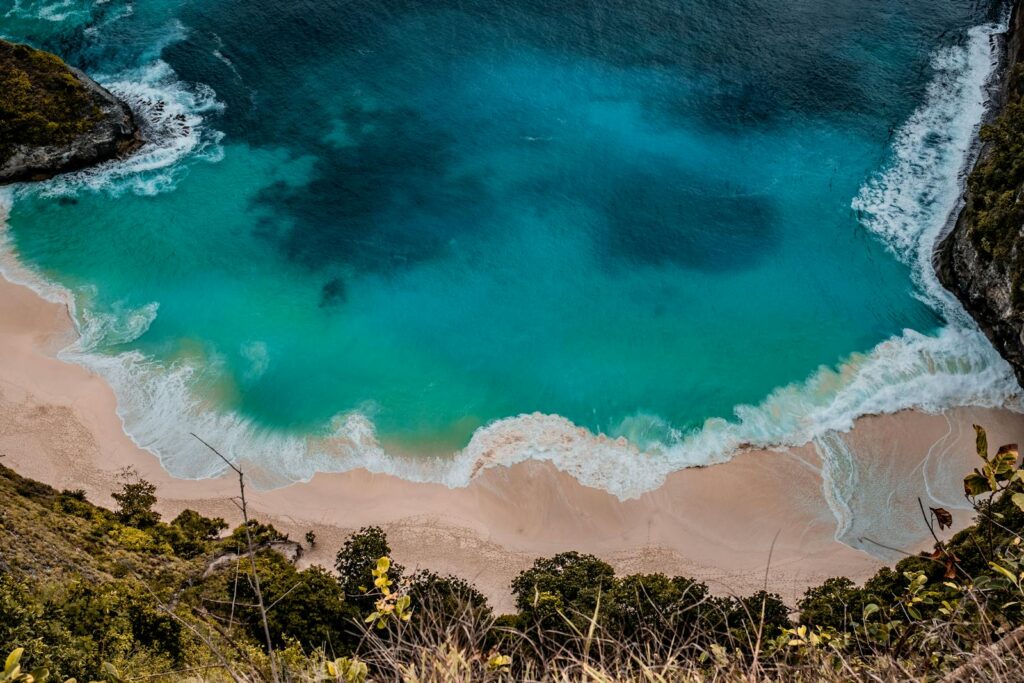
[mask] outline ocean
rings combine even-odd
[[[546,459],[583,481],[626,498],[656,487],[673,469],[726,461],[738,447],[801,444],[850,428],[859,415],[915,408],[936,412],[952,405],[999,406],[1019,396],[1013,374],[930,271],[931,250],[957,203],[1005,22],[1003,3],[942,0],[639,0],[457,1],[357,0],[279,3],[262,0],[0,0],[0,35],[56,52],[130,103],[149,142],[135,157],[31,186],[19,186],[2,194],[4,273],[70,305],[82,337],[60,355],[100,373],[115,389],[126,432],[177,477],[214,477],[224,466],[189,435],[193,432],[244,462],[262,487],[356,467],[463,486],[480,465]]]

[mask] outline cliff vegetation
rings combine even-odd
[[[240,500],[244,523],[227,534],[227,523],[186,510],[168,523],[153,510],[157,493],[152,485],[126,470],[112,510],[92,504],[80,491],[57,491],[0,466],[0,652],[11,653],[0,681],[171,681],[296,682],[645,681],[1024,681],[1024,648],[1024,475],[1015,445],[990,451],[984,431],[978,428],[978,468],[964,479],[965,492],[977,515],[975,525],[942,540],[952,519],[946,509],[921,507],[921,521],[935,536],[934,551],[911,556],[859,586],[838,576],[808,590],[796,606],[764,591],[748,596],[714,595],[703,581],[654,573],[620,576],[598,557],[570,551],[539,559],[510,584],[517,611],[495,616],[485,597],[466,580],[422,570],[411,573],[392,560],[386,533],[376,526],[355,531],[338,550],[333,569],[295,566],[303,546],[245,514],[244,493]]]
[[[76,137],[88,132],[100,121],[101,112],[86,89],[59,57],[24,45],[0,41],[0,163],[9,159],[17,145],[50,146],[66,145]]]
[[[80,71],[64,63],[59,57],[29,46],[0,40],[0,183],[45,179],[60,173],[76,170],[130,153],[143,144],[131,110],[113,95]]]
[[[1024,65],[1017,64],[1010,75],[1008,90],[1008,100],[998,117],[991,123],[982,127],[980,137],[986,150],[968,178],[968,200],[965,209],[967,235],[974,245],[983,263],[998,262],[1009,278],[1012,305],[1019,311],[1024,307],[1024,251],[1020,248],[1024,226],[1024,131],[1024,102],[1021,98],[1020,84],[1024,76]]]
[[[937,273],[944,286],[954,293],[1000,353],[1011,365],[1019,382],[1024,383],[1024,207],[1024,75],[1024,16],[1019,2],[1014,4],[1008,32],[1002,39],[1002,67],[994,99],[995,117],[980,130],[981,148],[979,158],[968,178],[964,205],[951,231],[939,246],[936,256]]]

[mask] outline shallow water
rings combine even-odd
[[[582,476],[621,494],[635,493],[671,468],[722,459],[736,444],[800,442],[870,411],[961,403],[998,404],[1017,391],[1009,372],[924,269],[921,258],[956,199],[956,180],[980,114],[999,5],[929,0],[815,3],[780,0],[593,2],[264,2],[260,0],[37,2],[7,2],[0,33],[59,52],[133,103],[154,142],[133,161],[18,191],[10,210],[8,238],[19,259],[73,295],[84,339],[68,356],[104,373],[118,391],[127,430],[179,475],[203,476],[214,470],[187,442],[192,428],[285,479],[359,464],[458,483],[469,465],[445,456],[504,429],[515,436],[504,457],[602,457],[600,451],[545,445],[539,432],[571,428],[566,422],[494,421],[536,411],[593,431],[622,437],[651,456],[631,472],[628,447]]]

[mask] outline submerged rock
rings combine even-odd
[[[1001,354],[1012,366],[1019,382],[1024,386],[1024,16],[1020,2],[1016,2],[1003,43],[1004,50],[993,117],[982,129],[983,148],[968,180],[964,206],[951,231],[938,247],[935,260],[938,277],[945,287],[955,294]]]
[[[28,46],[0,40],[0,183],[44,179],[128,154],[140,147],[142,140],[131,110],[112,94],[79,70],[66,64],[56,56]]]

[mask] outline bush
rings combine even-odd
[[[826,580],[822,585],[807,589],[803,597],[797,604],[800,611],[800,624],[845,630],[851,622],[860,622],[867,601],[863,590],[857,588],[853,581],[843,576]]]
[[[248,538],[251,537],[254,548],[260,548],[275,542],[286,541],[288,537],[280,532],[271,524],[263,524],[250,518],[249,523],[237,526],[229,536],[224,539],[223,544],[227,547],[240,552],[246,552],[248,547]],[[248,525],[248,534],[245,532]]]
[[[93,104],[86,90],[58,57],[27,46],[0,40],[0,163],[5,162],[14,148],[14,142],[36,146],[65,144],[78,135],[91,129],[99,119],[99,112]]]
[[[155,493],[156,489],[155,485],[140,478],[135,470],[131,468],[126,468],[119,473],[122,484],[121,490],[110,495],[118,503],[118,508],[115,513],[123,524],[142,529],[154,527],[160,520],[160,515],[153,510],[157,500]]]
[[[665,651],[699,638],[704,635],[721,633],[725,615],[721,600],[711,597],[705,584],[683,577],[669,577],[662,574],[637,574],[627,576],[618,581],[603,599],[605,622],[611,636],[624,639],[642,637],[651,644]]]
[[[407,591],[418,614],[425,615],[434,620],[443,620],[445,616],[464,615],[478,621],[487,621],[493,614],[485,596],[471,584],[463,579],[452,576],[442,576],[427,570],[420,570],[410,577]]]
[[[321,648],[328,652],[343,654],[350,652],[354,646],[360,614],[354,606],[346,603],[342,589],[337,580],[320,567],[312,567],[300,572],[280,553],[265,548],[256,554],[256,563],[272,642],[275,647],[284,647],[292,640],[309,649]],[[239,558],[236,562],[219,572],[215,578],[208,581],[202,596],[212,610],[224,619],[233,618],[243,625],[253,641],[263,644],[265,638],[248,558]]]
[[[336,556],[335,567],[346,599],[364,612],[372,611],[375,600],[369,593],[374,586],[372,572],[380,557],[390,557],[391,551],[386,535],[380,527],[373,526],[363,528],[349,536]],[[404,570],[402,566],[393,562],[387,576],[393,583],[398,584],[402,577]]]
[[[170,524],[161,529],[161,536],[163,540],[169,543],[176,555],[188,559],[196,557],[209,552],[212,543],[228,525],[222,518],[207,518],[192,510],[186,509],[179,514]]]

